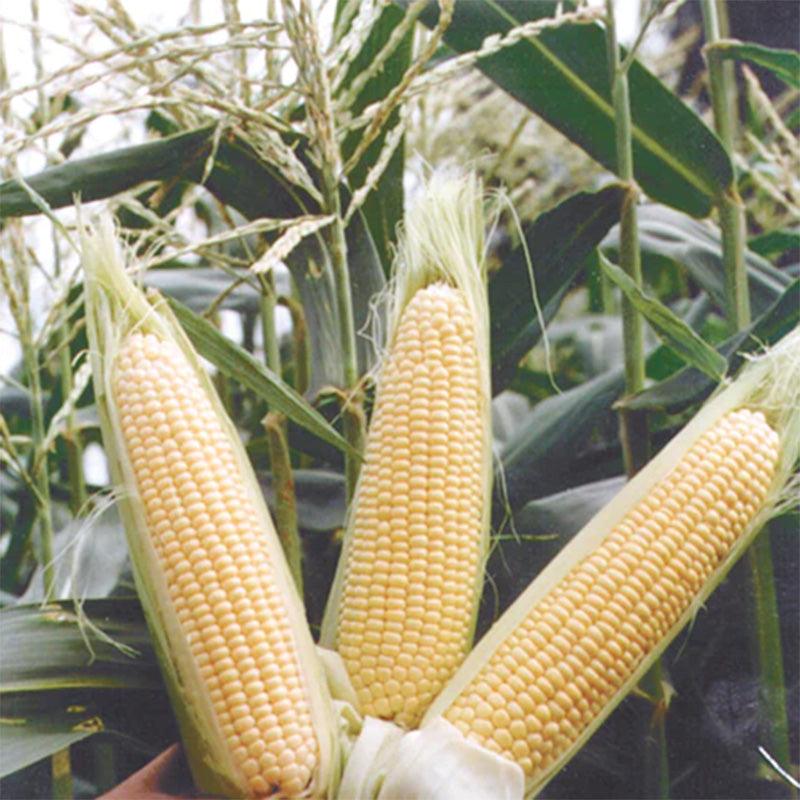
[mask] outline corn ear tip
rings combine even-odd
[[[778,436],[780,443],[780,456],[774,482],[775,490],[758,516],[763,523],[797,503],[800,498],[800,478],[795,472],[800,454],[800,325],[771,347],[764,349],[756,355],[746,355],[747,362],[742,371],[741,380],[752,383],[752,389],[746,405],[763,412],[768,422]]]
[[[88,275],[92,279],[98,279],[107,269],[106,264],[122,265],[122,260],[115,225],[113,218],[109,212],[100,213],[91,223],[84,223],[83,215],[79,206],[78,211],[78,225],[81,244],[83,263]]]
[[[450,170],[437,170],[429,176],[420,195],[410,208],[402,225],[395,276],[390,291],[392,295],[388,342],[392,340],[403,309],[417,291],[437,281],[441,281],[463,292],[476,327],[476,338],[482,383],[487,394],[487,415],[490,401],[490,369],[489,314],[486,283],[484,188],[481,181],[474,172],[461,173]]]
[[[440,279],[465,291],[473,304],[476,295],[485,295],[483,192],[480,180],[472,172],[458,176],[440,171],[432,174],[408,212],[402,226],[394,291],[394,320],[398,319],[400,311],[418,290]]]

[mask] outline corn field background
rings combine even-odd
[[[777,342],[800,323],[799,5],[791,0],[638,0],[605,4],[538,0],[320,0],[190,0],[156,23],[128,0],[34,0],[0,6],[0,462],[0,794],[6,798],[98,797],[178,739],[133,585],[125,541],[103,455],[87,354],[77,209],[85,221],[105,207],[112,211],[143,286],[162,292],[208,367],[243,440],[285,541],[298,536],[306,613],[316,635],[338,556],[346,508],[359,462],[344,453],[361,447],[372,404],[385,320],[375,299],[390,279],[398,226],[424,177],[435,169],[475,169],[491,192],[495,223],[488,236],[495,482],[491,554],[479,620],[479,637],[569,539],[681,425],[748,353]],[[651,673],[544,792],[551,798],[796,798],[800,737],[800,556],[796,510],[773,521]],[[615,36],[631,31],[620,51]]]

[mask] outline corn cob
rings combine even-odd
[[[496,623],[427,712],[423,726],[443,717],[469,739],[522,767],[528,796],[539,791],[602,722],[697,609],[778,504],[800,450],[800,422],[797,411],[800,382],[800,333],[794,332],[771,353],[746,368],[742,377],[714,400],[693,421],[616,499],[590,522]]]
[[[363,713],[412,727],[464,658],[471,643],[482,578],[491,474],[486,299],[481,263],[483,226],[480,190],[475,181],[434,180],[408,218],[389,331],[389,349],[378,380],[375,409],[337,577],[323,626],[322,643],[339,650]]]
[[[84,260],[87,272],[87,305],[94,360],[96,394],[102,414],[104,440],[116,483],[123,488],[123,512],[137,583],[197,785],[202,790],[236,797],[325,796],[329,790],[335,756],[329,702],[304,616],[267,511],[241,445],[189,343],[159,300],[150,305],[124,274],[108,220],[98,232],[84,235]]]

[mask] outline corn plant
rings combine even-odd
[[[280,0],[171,3],[158,17],[129,2],[44,4],[34,1],[4,10],[0,23],[0,334],[4,339],[0,401],[0,627],[0,790],[6,797],[145,796],[139,769],[187,763],[174,791],[234,797],[792,797],[798,792],[797,485],[800,291],[797,268],[797,8],[763,2],[764,42],[739,3],[641,1],[636,27],[628,32],[620,4],[451,0]],[[178,740],[181,753],[152,759]]]

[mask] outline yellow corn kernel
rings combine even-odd
[[[259,516],[240,477],[234,449],[192,367],[175,344],[152,334],[131,333],[125,338],[115,359],[112,386],[122,431],[145,512],[150,537],[172,604],[210,697],[217,723],[253,797],[263,797],[277,791],[290,796],[301,794],[311,782],[319,752],[307,691],[283,598],[274,580],[274,565],[265,544]]]
[[[637,667],[680,619],[717,566],[727,556],[765,500],[780,457],[779,438],[762,413],[744,408],[726,413],[699,438],[674,468],[616,525],[593,552],[583,558],[533,606],[441,713],[469,738],[521,765],[530,787],[571,748],[596,717],[618,694]],[[495,708],[489,726],[481,721],[487,704]],[[503,686],[513,688],[514,702],[503,700]],[[748,480],[741,479],[741,469],[747,464]],[[525,676],[527,683],[522,686],[514,677]],[[487,694],[488,686],[500,687]]]
[[[450,178],[439,175],[431,179],[406,218],[392,290],[388,323],[388,350],[377,381],[376,398],[362,469],[352,504],[339,565],[322,624],[321,645],[338,650],[361,712],[409,728],[416,726],[429,705],[460,665],[470,649],[476,620],[488,534],[492,474],[488,319],[483,252],[483,201],[480,185],[474,177]]]
[[[327,687],[304,614],[257,481],[243,447],[185,333],[159,295],[144,296],[127,276],[109,215],[96,228],[82,230],[87,320],[95,395],[110,472],[120,492],[119,509],[125,528],[137,588],[195,784],[202,793],[230,797],[319,797],[334,793],[339,776],[338,733]]]
[[[353,520],[353,539],[347,562],[339,617],[338,646],[364,713],[397,721],[411,727],[462,661],[471,637],[473,604],[482,551],[481,529],[484,510],[481,494],[484,436],[475,326],[462,290],[437,282],[417,291],[403,311],[392,347],[382,370]]]

